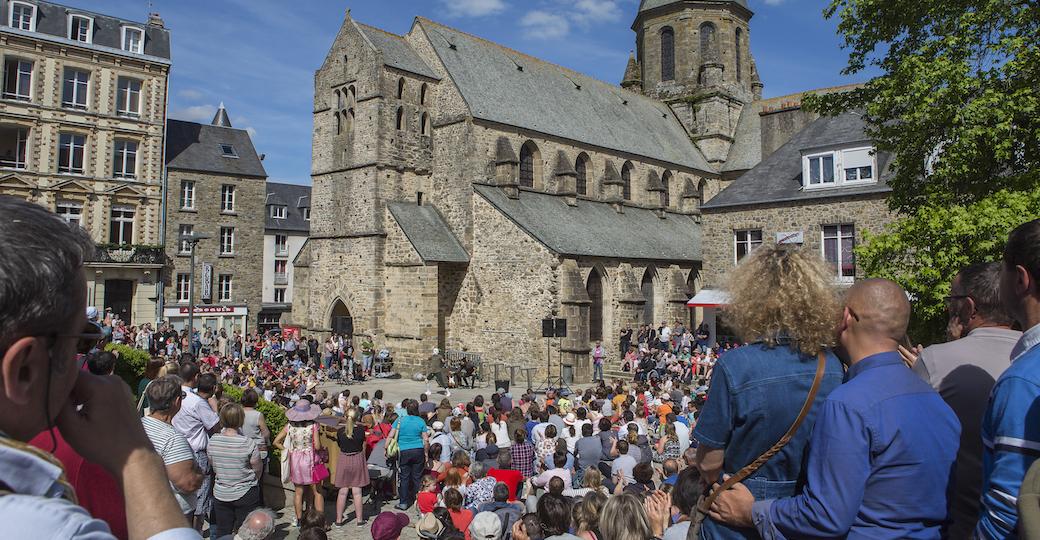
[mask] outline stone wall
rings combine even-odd
[[[243,305],[249,308],[248,325],[253,328],[260,312],[263,289],[266,185],[264,178],[250,178],[176,170],[171,169],[168,174],[169,194],[165,242],[167,254],[173,262],[165,288],[165,303],[169,306],[177,305],[176,276],[181,273],[190,274],[190,254],[181,253],[178,238],[181,224],[193,225],[192,233],[210,235],[208,239],[201,240],[196,249],[196,270],[195,297],[197,305]],[[201,269],[203,263],[213,264],[212,300],[208,303],[201,300]],[[183,181],[193,181],[195,185],[195,209],[180,209],[179,195]],[[220,255],[220,227],[234,227],[234,255]],[[218,275],[232,275],[232,296],[229,302],[218,301]],[[235,186],[234,212],[221,212],[221,189],[223,185]]]
[[[703,279],[704,287],[721,287],[724,283],[725,273],[735,265],[734,231],[761,228],[763,235],[763,245],[775,243],[777,232],[803,232],[806,248],[822,254],[822,227],[826,225],[855,224],[855,240],[857,244],[863,241],[863,231],[878,233],[896,217],[888,209],[884,194],[867,196],[832,198],[813,201],[807,200],[748,207],[705,209],[702,217],[704,274]],[[857,267],[857,278],[863,277],[862,269]]]

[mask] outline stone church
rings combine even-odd
[[[591,376],[590,348],[601,338],[612,362],[618,358],[617,336],[624,326],[692,319],[686,301],[702,286],[701,206],[762,160],[758,113],[762,87],[749,46],[751,13],[745,0],[643,0],[635,18],[636,47],[619,88],[419,16],[403,37],[352,20],[349,12],[314,80],[312,234],[297,259],[292,321],[311,332],[368,335],[394,352],[402,373],[421,366],[434,347],[481,353],[486,361],[535,367],[544,379],[547,356],[579,382]],[[550,317],[568,319],[568,335],[561,339],[543,340],[541,320]]]

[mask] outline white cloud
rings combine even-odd
[[[450,17],[480,17],[498,14],[504,11],[506,7],[504,0],[441,0],[441,3],[446,10],[446,14]]]
[[[205,95],[201,91],[194,89],[189,88],[178,91],[178,95],[181,97],[188,100],[195,101],[201,100]]]
[[[217,108],[215,105],[197,105],[176,109],[171,111],[169,116],[174,119],[190,121],[202,123],[208,123],[212,120]]]
[[[622,11],[617,0],[575,0],[571,5],[571,16],[578,24],[586,24],[602,22],[613,22],[621,19]]]
[[[785,1],[783,0],[764,0],[764,3],[771,6],[776,6],[781,4]]]
[[[520,24],[526,31],[526,37],[533,39],[558,39],[567,36],[570,31],[570,25],[566,18],[556,14],[544,11],[536,10],[528,13],[521,19]]]

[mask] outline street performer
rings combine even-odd
[[[433,348],[432,353],[428,359],[427,368],[428,374],[426,378],[427,382],[427,396],[431,393],[429,386],[429,380],[435,378],[441,388],[445,388],[445,397],[450,397],[449,383],[450,371],[444,358],[440,353],[439,348]]]

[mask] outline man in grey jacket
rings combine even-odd
[[[955,485],[949,502],[947,538],[969,538],[978,518],[980,494],[982,483],[982,440],[980,431],[990,392],[998,378],[1010,364],[1010,352],[1022,333],[1011,329],[1011,318],[1003,309],[998,296],[1000,263],[978,263],[966,267],[954,277],[946,304],[949,315],[948,331],[952,341],[920,349],[915,362],[913,351],[903,351],[905,357],[913,363],[913,370],[936,389],[958,417],[962,427],[959,450],[956,458]]]

